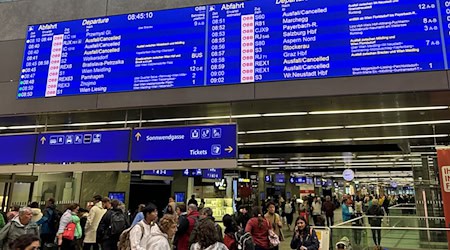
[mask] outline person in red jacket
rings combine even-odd
[[[199,214],[197,206],[194,204],[190,204],[188,207],[187,221],[185,219],[183,223],[186,225],[179,225],[179,230],[184,227],[185,232],[181,234],[180,235],[178,239],[178,243],[176,247],[177,250],[189,250],[189,239],[192,232],[194,228],[196,222],[199,218]]]
[[[255,250],[265,250],[270,249],[270,243],[268,238],[269,234],[269,230],[272,226],[269,221],[266,220],[263,216],[261,208],[255,205],[252,210],[252,218],[248,222],[246,226],[245,231],[251,233],[252,237],[255,244]]]

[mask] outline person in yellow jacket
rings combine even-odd
[[[89,250],[93,247],[93,250],[99,250],[99,245],[96,237],[99,224],[103,216],[106,212],[107,210],[103,208],[102,203],[102,197],[99,195],[93,196],[94,200],[94,206],[90,209],[85,227],[85,236],[84,241],[83,250]]]

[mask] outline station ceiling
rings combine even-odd
[[[362,95],[271,100],[244,102],[204,104],[181,106],[164,106],[129,110],[81,111],[71,113],[39,114],[0,118],[0,133],[7,133],[46,131],[96,129],[103,128],[171,126],[197,124],[237,122],[239,132],[239,165],[246,167],[276,169],[287,169],[294,171],[319,174],[324,176],[342,173],[342,170],[350,166],[362,174],[377,171],[388,176],[401,176],[404,172],[410,177],[412,167],[420,167],[424,158],[432,164],[436,145],[448,145],[450,138],[450,92],[432,92]]]

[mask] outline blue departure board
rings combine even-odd
[[[35,97],[46,97],[127,91],[185,87],[203,85],[204,73],[203,66],[205,51],[206,6],[129,14],[29,26],[27,36],[21,78],[19,84],[18,98]]]
[[[220,124],[216,125],[193,126],[134,129],[133,133],[131,153],[131,161],[152,161],[175,160],[213,159],[232,159],[236,158],[237,139],[237,129],[236,124]]]
[[[84,163],[91,162],[127,162],[129,157],[130,130],[116,130],[112,131],[82,131],[72,132],[50,133],[39,134],[36,153],[36,163],[75,163],[80,162]]]
[[[26,134],[24,135],[6,135],[0,136],[0,165],[19,164],[25,164],[34,162],[34,156],[36,145],[37,138],[37,134]]]
[[[255,0],[158,11],[154,11],[29,26],[27,36],[23,63],[18,90],[18,98],[29,98],[188,87],[319,78],[443,70],[448,69],[448,47],[450,36],[450,1],[422,0],[370,1],[364,0],[329,1],[311,0]]]

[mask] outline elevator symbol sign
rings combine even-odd
[[[442,181],[444,189],[444,191],[450,193],[450,166],[444,166],[440,169],[442,169]]]

